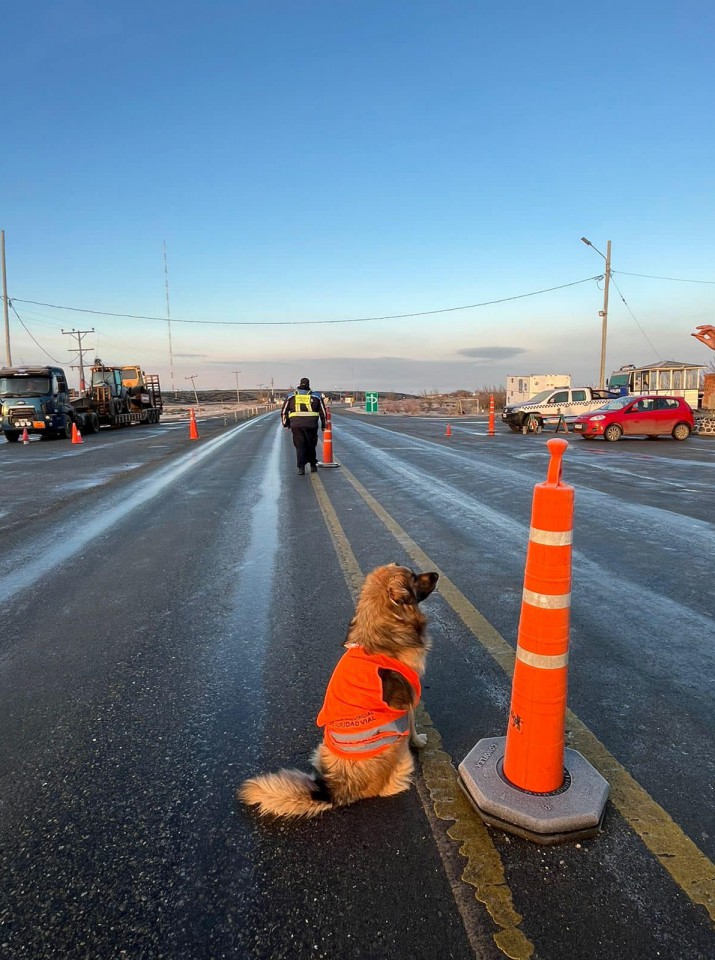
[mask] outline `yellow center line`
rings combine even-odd
[[[715,866],[664,810],[630,774],[576,715],[568,709],[567,720],[569,744],[585,756],[610,784],[610,801],[662,866],[693,903],[704,906],[711,919],[715,920]],[[440,574],[439,593],[509,677],[513,675],[514,653],[511,647],[418,545],[409,536],[343,464],[341,472],[419,568],[435,570]]]

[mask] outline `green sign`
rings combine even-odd
[[[378,392],[365,392],[365,411],[371,413],[378,413]]]

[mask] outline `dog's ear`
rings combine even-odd
[[[379,667],[378,672],[382,682],[382,699],[390,708],[398,710],[406,710],[414,705],[415,697],[415,692],[408,680],[398,672],[390,669]]]
[[[392,577],[388,584],[388,595],[393,602],[397,604],[409,604],[415,602],[415,598],[409,586],[406,582],[403,574],[399,574]]]

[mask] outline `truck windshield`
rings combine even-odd
[[[35,397],[49,394],[51,392],[50,381],[48,377],[23,377],[10,376],[6,377],[0,377],[0,396],[5,397]]]

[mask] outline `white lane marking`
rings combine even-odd
[[[181,477],[208,458],[242,431],[250,427],[259,418],[254,418],[199,446],[192,447],[176,460],[160,469],[143,483],[141,487],[123,496],[121,502],[112,507],[103,502],[94,510],[83,516],[81,525],[72,532],[62,537],[56,545],[44,544],[40,552],[35,545],[29,543],[27,556],[18,560],[14,558],[12,569],[4,575],[0,583],[0,604],[6,603],[18,592],[29,588],[43,577],[58,569],[91,541],[109,530],[126,516],[161,494]]]

